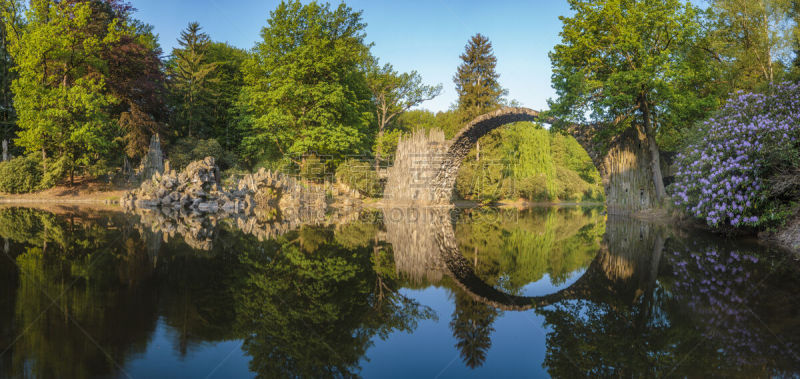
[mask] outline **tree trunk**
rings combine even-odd
[[[46,158],[47,158],[45,150],[43,146],[41,150],[42,156],[43,171],[45,172],[47,171],[47,167]]]
[[[384,132],[384,125],[380,124],[379,129],[377,140],[378,142],[375,154],[375,161],[374,165],[376,174],[378,174],[380,166],[381,150],[382,139]]]
[[[663,200],[666,196],[660,164],[660,153],[656,141],[655,132],[651,123],[650,112],[650,108],[645,96],[643,95],[640,99],[640,106],[643,116],[645,135],[647,140],[648,148],[650,152],[650,163],[653,176],[656,197],[659,202]]]
[[[478,140],[476,143],[476,161],[479,162],[480,160],[480,143]]]

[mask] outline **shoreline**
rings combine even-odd
[[[119,201],[121,196],[129,189],[125,188],[103,189],[84,185],[80,185],[75,187],[57,187],[38,192],[22,194],[16,194],[0,193],[0,206],[7,207],[11,207],[15,206],[36,208],[51,207],[90,208],[104,208],[108,209],[119,208]]]
[[[11,205],[18,204],[35,204],[39,203],[56,204],[81,205],[82,204],[119,204],[118,198],[112,199],[82,199],[60,198],[41,198],[37,199],[33,198],[14,198],[0,197],[0,204],[7,204]]]

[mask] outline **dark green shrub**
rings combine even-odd
[[[377,197],[381,196],[383,189],[377,174],[372,166],[370,162],[353,159],[349,159],[339,165],[336,171],[336,180],[358,191],[363,195],[371,197]]]
[[[34,156],[24,156],[15,158],[5,162],[0,163],[0,191],[7,193],[27,193],[38,189],[40,183],[43,175],[41,161]]]

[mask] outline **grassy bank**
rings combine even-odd
[[[113,186],[105,183],[89,182],[85,182],[70,186],[59,186],[42,191],[22,194],[16,194],[0,193],[0,204],[19,204],[27,206],[31,204],[115,204],[128,188]]]

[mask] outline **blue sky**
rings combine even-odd
[[[509,90],[509,98],[518,100],[522,105],[536,109],[546,109],[546,100],[554,95],[550,82],[551,68],[547,54],[559,40],[558,33],[561,27],[558,16],[570,13],[566,1],[552,0],[507,1],[439,0],[414,1],[353,0],[345,2],[355,10],[363,10],[363,17],[367,25],[367,40],[374,43],[373,54],[401,71],[417,70],[428,84],[443,83],[443,94],[431,101],[424,103],[422,107],[435,111],[446,110],[457,99],[452,78],[459,63],[459,56],[471,35],[479,32],[489,37],[493,44],[498,63],[501,85]],[[273,0],[133,0],[133,4],[138,10],[136,17],[154,26],[165,52],[171,51],[181,30],[191,21],[198,21],[212,39],[248,49],[254,45],[271,11],[280,1]],[[340,2],[331,1],[335,6]]]

